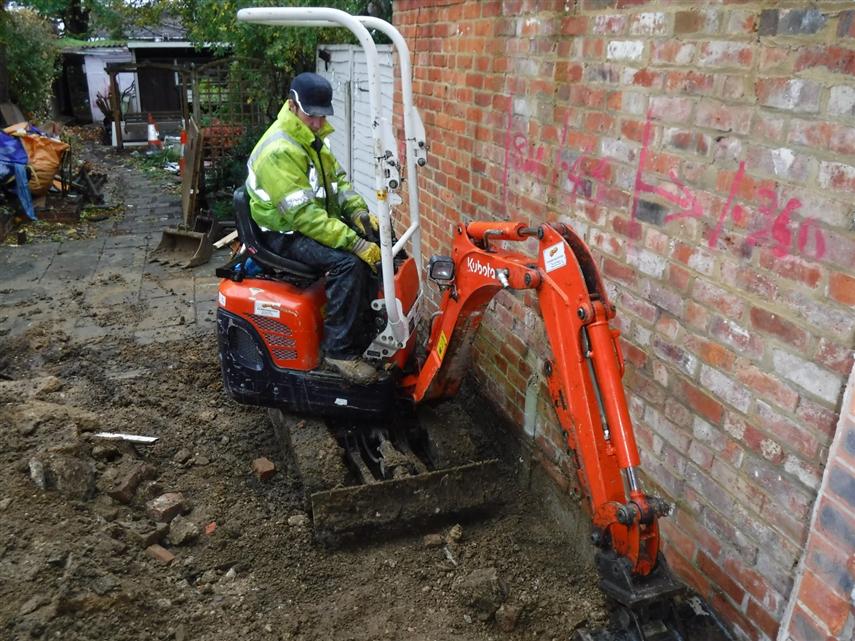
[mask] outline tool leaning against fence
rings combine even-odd
[[[222,233],[219,227],[212,219],[197,216],[198,200],[203,186],[203,134],[191,117],[188,126],[187,140],[182,177],[182,224],[177,227],[171,227],[164,230],[160,243],[149,255],[149,260],[167,265],[189,268],[208,263],[214,249],[213,241]]]

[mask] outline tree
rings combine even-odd
[[[3,55],[6,62],[5,69],[8,74],[8,97],[17,104],[24,112],[41,116],[47,114],[52,93],[52,83],[58,72],[57,65],[59,51],[52,25],[33,11],[26,9],[12,11],[4,10],[0,16],[0,41],[5,44]]]
[[[353,36],[346,30],[291,27],[273,27],[237,22],[237,13],[240,8],[263,6],[282,6],[282,0],[174,0],[180,15],[189,29],[189,36],[193,42],[206,44],[238,58],[254,59],[264,63],[259,67],[277,70],[274,75],[256,68],[236,68],[235,73],[241,74],[241,81],[249,85],[259,101],[281,103],[287,92],[286,81],[298,73],[314,69],[315,50],[318,44],[332,42],[354,42]],[[387,0],[291,0],[290,6],[321,6],[337,8],[356,15],[370,13],[391,20],[391,2]]]

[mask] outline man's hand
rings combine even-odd
[[[376,244],[360,238],[353,245],[350,251],[362,260],[367,263],[373,272],[377,272],[376,264],[381,261],[380,247]]]
[[[365,238],[371,240],[379,238],[379,222],[376,216],[364,210],[356,213],[352,217],[352,223],[359,233]]]

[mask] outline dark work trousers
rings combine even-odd
[[[267,247],[279,255],[305,264],[315,271],[325,274],[325,290],[327,299],[322,346],[326,356],[337,359],[353,359],[358,357],[367,346],[367,333],[366,320],[369,308],[370,287],[376,288],[376,280],[367,264],[355,255],[345,250],[332,249],[298,233],[285,234],[267,231],[262,233],[262,240]]]

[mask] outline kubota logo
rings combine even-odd
[[[468,270],[475,274],[487,277],[492,279],[496,277],[496,273],[494,268],[488,265],[484,265],[477,260],[472,258],[467,258],[466,265]]]

